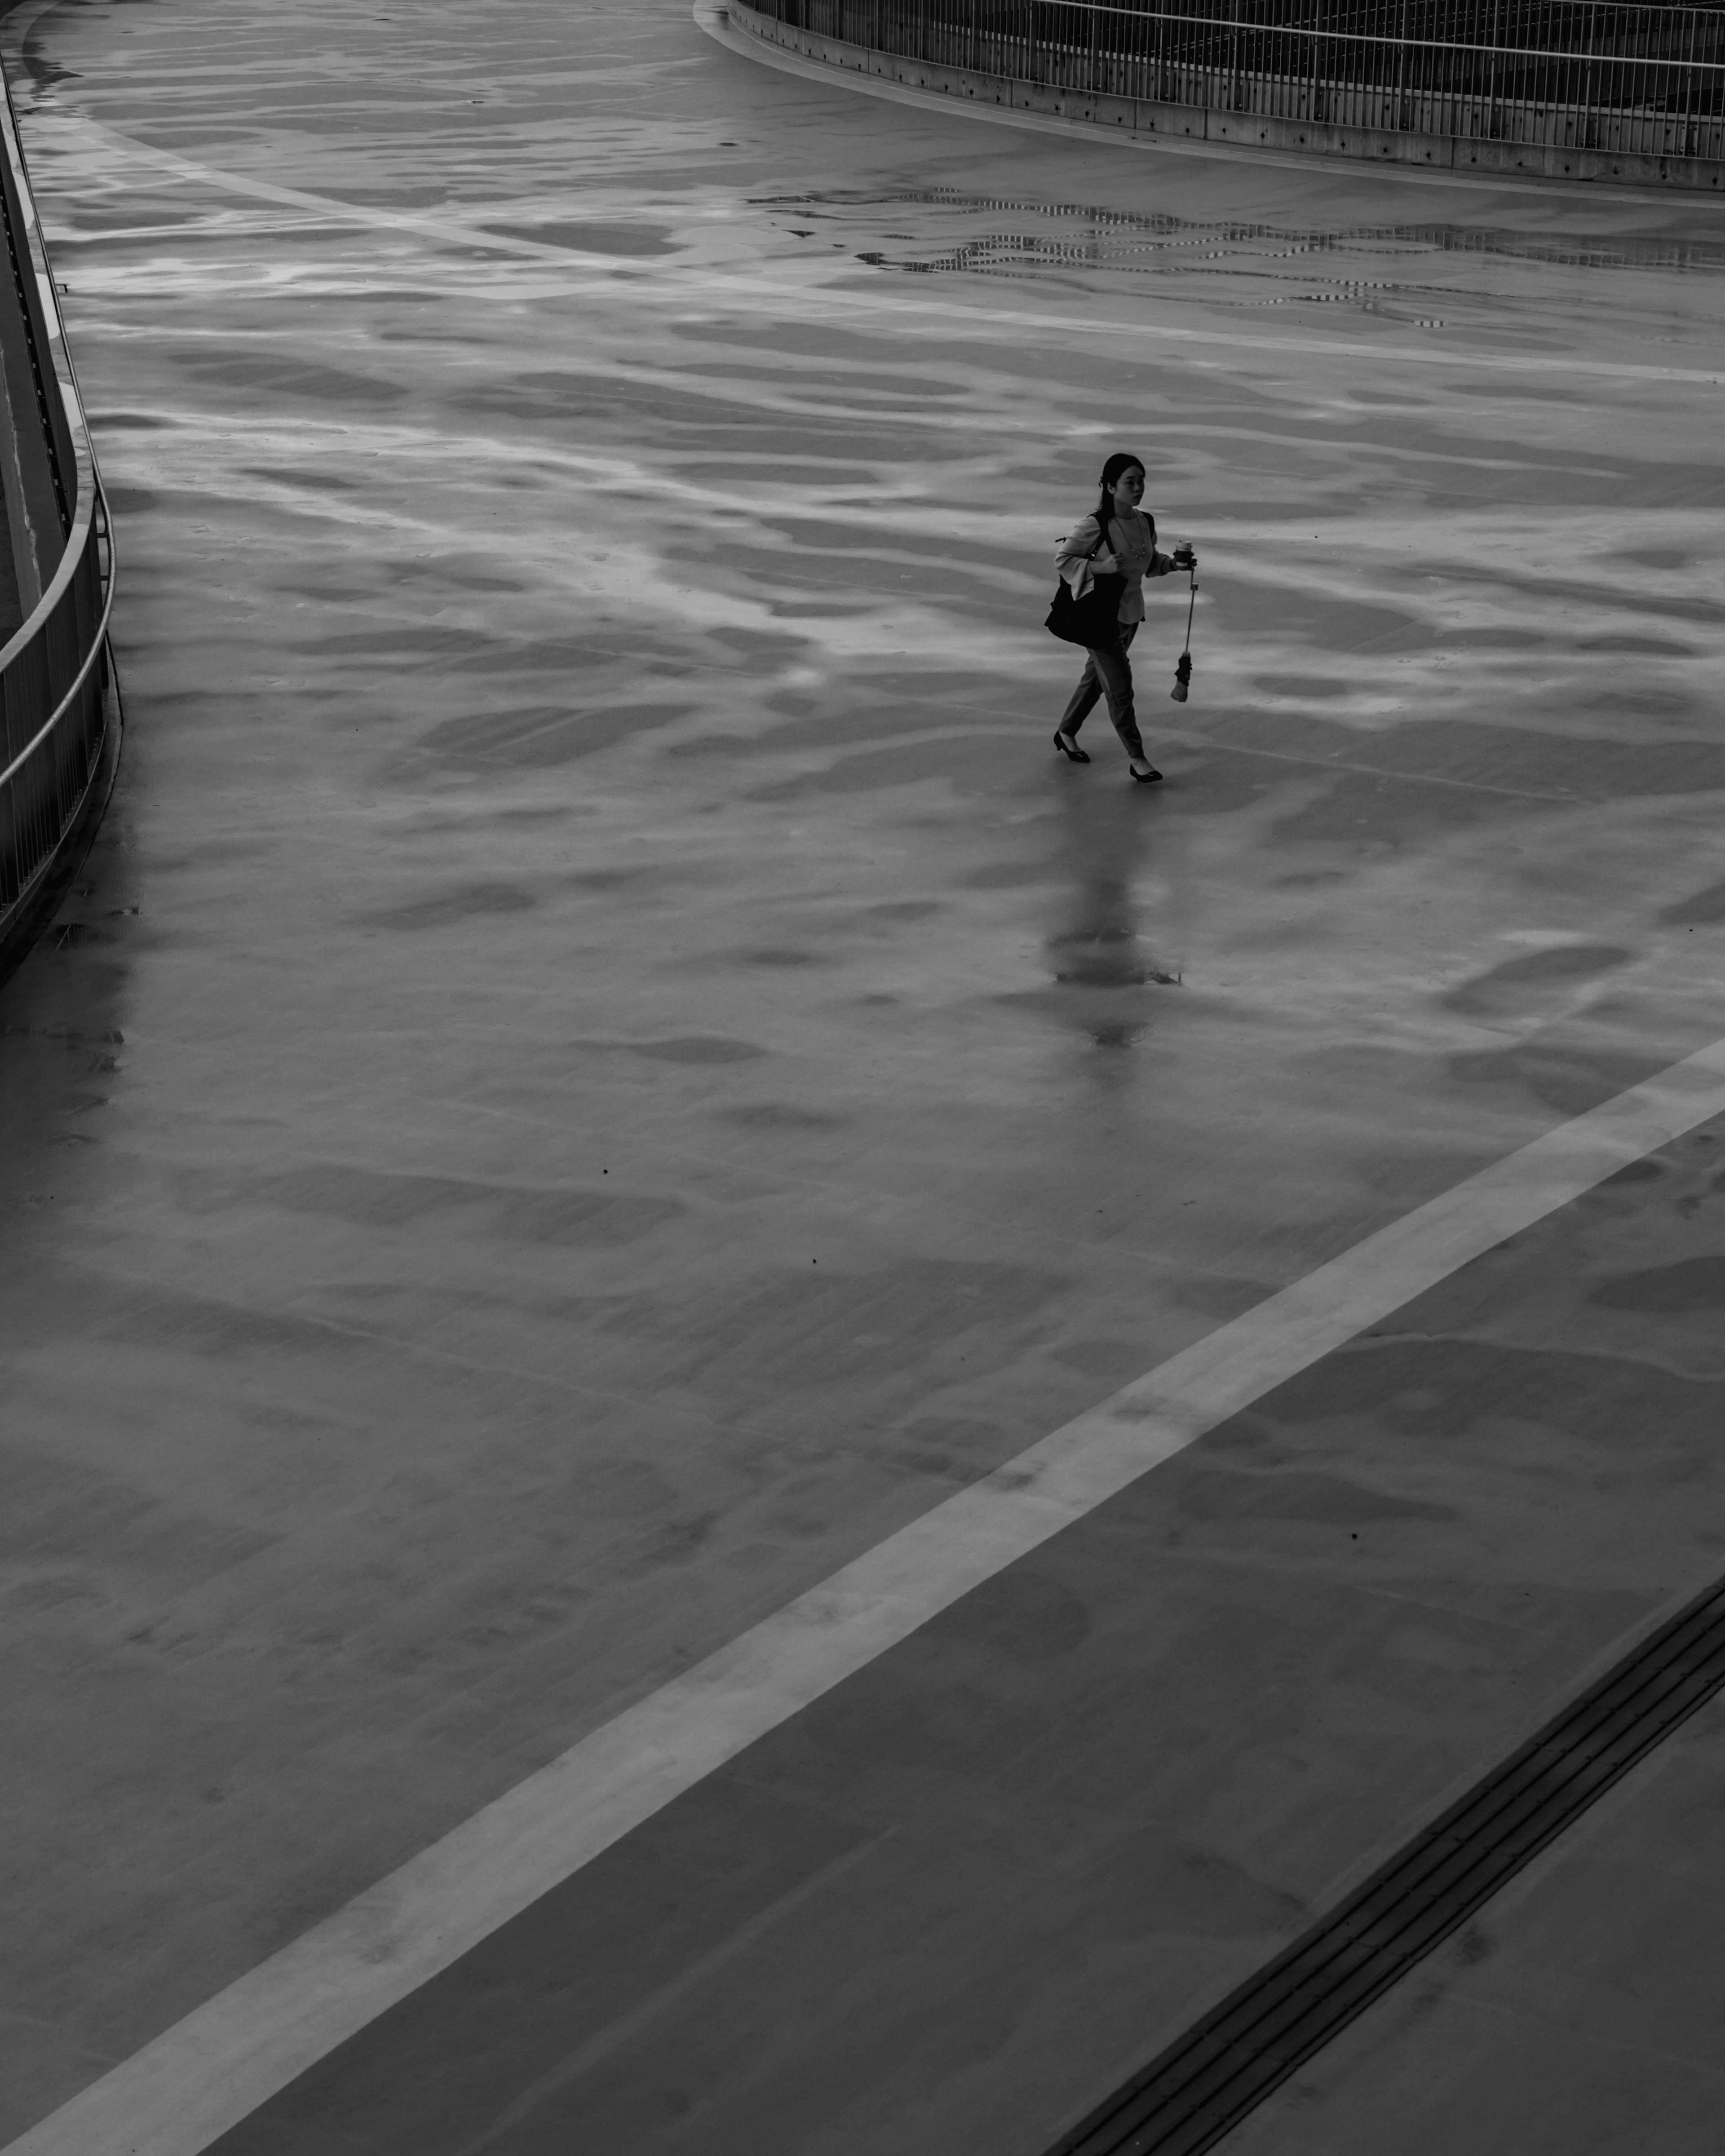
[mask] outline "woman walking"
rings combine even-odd
[[[1089,648],[1086,667],[1053,737],[1060,754],[1080,764],[1091,761],[1076,739],[1084,721],[1101,697],[1106,696],[1111,720],[1128,755],[1132,778],[1140,783],[1156,783],[1163,777],[1146,757],[1135,714],[1132,671],[1127,652],[1145,613],[1142,587],[1143,578],[1192,567],[1196,557],[1190,547],[1181,547],[1172,556],[1156,551],[1154,521],[1138,508],[1147,484],[1142,461],[1123,452],[1109,457],[1102,470],[1097,506],[1056,548],[1057,567],[1078,600],[1100,576],[1122,579],[1114,640]]]

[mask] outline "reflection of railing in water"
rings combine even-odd
[[[1215,249],[1272,246],[1278,257],[1325,256],[1381,244],[1452,254],[1596,270],[1713,272],[1725,270],[1725,228],[1716,237],[1686,231],[1675,237],[1630,231],[1606,236],[1543,234],[1504,227],[1406,220],[1320,227],[1246,219],[1199,220],[1163,212],[1130,212],[1114,206],[1046,198],[978,195],[954,187],[886,189],[829,188],[748,198],[755,207],[828,214],[834,211],[888,209],[902,203],[979,217],[1003,213],[1017,225],[958,245],[947,256],[926,254],[915,267],[962,268],[997,249],[1034,251],[1091,264],[1107,258],[1111,242],[1130,256],[1168,248]],[[1025,223],[1078,226],[1083,237],[1046,242],[1023,228]]]
[[[929,67],[1051,93],[1072,116],[1132,124],[1121,111],[1085,108],[1127,102],[1271,123],[1258,138],[1284,146],[1363,150],[1331,139],[1291,143],[1289,127],[1533,151],[1527,169],[1596,171],[1599,158],[1691,164],[1725,162],[1725,4],[1710,0],[1681,6],[1604,5],[1593,0],[1365,0],[1335,6],[1312,0],[746,0],[734,17]],[[1720,175],[1668,172],[1657,176],[1717,186]],[[1255,139],[1247,126],[1204,131],[1233,141]]]
[[[107,629],[114,582],[106,509],[60,324],[8,93],[0,85],[0,179],[9,290],[0,291],[0,460],[21,624],[0,650],[0,958],[16,959],[18,938],[57,861],[85,827],[104,770],[111,767]]]

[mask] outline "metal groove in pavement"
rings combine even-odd
[[[1049,2156],[1200,2156],[1468,1918],[1640,1759],[1725,1686],[1725,1579],[1703,1592],[1391,1858],[1362,1886],[1172,2044],[1055,2144]]]

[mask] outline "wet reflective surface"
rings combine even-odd
[[[15,1499],[23,1930],[10,1997],[33,2032],[2,2126],[18,2127],[639,1691],[1139,1371],[1469,1172],[1717,1034],[1725,921],[1718,362],[1725,309],[1717,205],[1471,188],[1088,147],[860,98],[737,59],[669,0],[406,8],[131,0],[17,11],[3,33],[118,530],[128,734],[120,792],[81,891],[0,1005],[6,1242],[0,1317]],[[1103,453],[1144,454],[1161,533],[1201,549],[1193,701],[1168,701],[1184,588],[1160,585],[1133,656],[1158,793],[1133,788],[1100,721],[1087,770],[1060,764],[1047,738],[1076,670],[1043,630],[1053,542],[1085,508]],[[1637,1496],[1574,1480],[1575,1551],[1643,1502],[1645,1555],[1596,1604],[1581,1559],[1549,1562],[1559,1656],[1490,1723],[1505,1735],[1669,1584],[1718,1561],[1717,1469],[1689,1437]],[[1386,1736],[1364,1844],[1430,1785],[1430,1729]],[[1372,1419],[1345,1423],[1312,1503],[1343,1519],[1375,1444]],[[1471,1521],[1486,1468],[1435,1445],[1435,1502]],[[1269,1930],[1346,1855],[1326,1846],[1245,1925]],[[1710,1234],[1702,1170],[1655,1235]],[[1368,1643],[1378,1609],[1337,1601],[1335,1638]],[[1507,1531],[1481,1595],[1524,1591]],[[1452,1736],[1474,1711],[1461,1691],[1430,1707]],[[1277,1555],[1240,1557],[1271,1609]],[[1538,1517],[1538,1479],[1491,1502]]]
[[[1050,201],[977,198],[953,187],[878,195],[858,189],[756,198],[782,232],[804,241],[854,244],[856,259],[875,267],[923,274],[966,271],[1088,295],[1127,294],[1144,278],[1164,280],[1158,299],[1240,309],[1331,305],[1422,328],[1464,327],[1488,331],[1572,307],[1574,285],[1538,273],[1574,269],[1599,273],[1652,270],[1686,275],[1702,288],[1684,295],[1668,285],[1660,298],[1671,312],[1661,341],[1692,342],[1704,362],[1718,322],[1718,296],[1708,287],[1725,270],[1725,245],[1692,210],[1694,233],[1681,238],[1560,236],[1458,223],[1414,222],[1303,231],[1296,224],[1214,220]],[[1637,304],[1632,288],[1599,295],[1615,311]],[[1447,258],[1472,258],[1466,270]],[[916,230],[885,230],[896,222]]]

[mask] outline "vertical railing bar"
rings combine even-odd
[[[1042,84],[1055,90],[1260,115],[1320,126],[1368,126],[1376,132],[1600,154],[1717,160],[1725,154],[1725,8],[1697,5],[1605,7],[1601,0],[1494,0],[1471,25],[1440,38],[1445,18],[1425,0],[1341,0],[1327,12],[1294,0],[737,0],[785,26],[817,28],[876,51]]]

